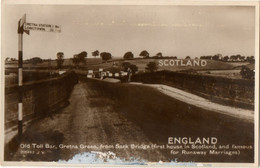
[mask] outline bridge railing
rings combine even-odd
[[[57,77],[53,78],[24,83],[22,90],[23,90],[23,122],[25,122],[41,117],[45,116],[65,105],[74,85],[77,83],[77,75],[72,71],[63,74]],[[5,125],[5,130],[6,130],[17,125],[18,119],[17,121],[18,115],[18,106],[17,108],[18,100],[18,85],[14,85],[10,86],[6,86],[5,89],[5,121],[4,119]]]

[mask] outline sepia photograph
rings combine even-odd
[[[1,77],[1,111],[2,163],[17,165],[21,164],[48,163],[52,165],[71,165],[164,166],[184,166],[188,167],[221,165],[255,166],[258,162],[258,156],[259,70],[259,3],[223,3],[213,4],[187,3],[183,4],[147,3],[95,3],[43,4],[31,3],[17,3],[5,0],[2,4],[1,58],[2,62]]]

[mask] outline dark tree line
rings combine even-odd
[[[143,59],[151,58],[156,59],[168,59],[166,58],[171,59],[177,59],[177,56],[163,56],[162,52],[158,52],[155,56],[150,56],[149,52],[146,50],[144,50],[140,52],[139,56],[142,57],[143,57]],[[129,51],[125,53],[123,57],[125,60],[129,60],[134,59],[134,54],[130,51]]]
[[[255,61],[255,60],[254,56],[242,56],[238,54],[237,55],[225,56],[224,57],[220,54],[215,54],[217,55],[209,56],[201,56],[200,59],[207,59],[211,60],[226,61],[224,62],[228,61],[232,62],[235,61],[233,62],[238,61],[246,61],[252,63],[256,62]]]

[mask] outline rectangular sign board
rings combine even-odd
[[[24,30],[34,30],[38,31],[53,32],[59,32],[57,33],[61,32],[61,27],[57,25],[46,24],[30,23],[25,23],[24,26]]]

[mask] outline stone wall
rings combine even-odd
[[[132,78],[132,81],[138,82],[163,84],[174,87],[179,88],[198,95],[209,99],[215,102],[228,105],[237,107],[253,109],[254,107],[254,80],[237,79],[233,79],[221,77],[201,75],[197,74],[182,73],[178,72],[163,71],[159,71],[154,73],[146,73],[134,75]]]
[[[68,72],[58,77],[30,82],[24,83],[23,88],[23,122],[48,115],[50,113],[65,105],[74,85],[77,83],[77,75],[73,72]],[[6,86],[5,89],[5,129],[9,128],[16,125],[18,121],[18,85],[14,85],[10,86]]]

